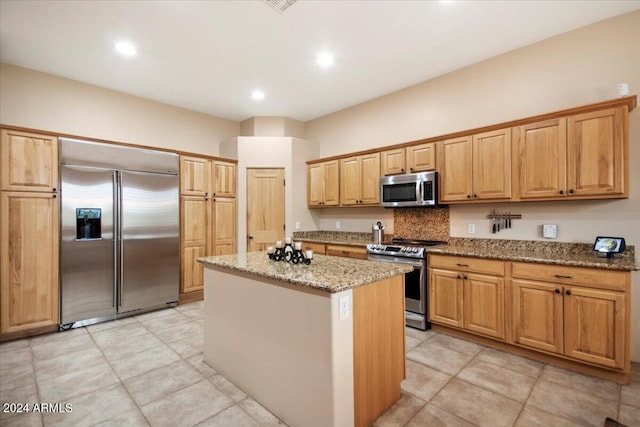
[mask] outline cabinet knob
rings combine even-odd
[[[57,191],[57,188],[53,188],[52,191],[55,192]]]
[[[574,189],[570,189],[569,192],[570,194],[574,194]]]
[[[477,194],[473,194],[473,197],[476,198],[477,198]]]
[[[563,195],[564,193],[563,189],[562,191],[561,189],[559,192],[560,195]]]
[[[461,278],[460,275],[457,275],[457,279],[460,279]]]
[[[558,294],[560,294],[560,290],[559,289],[555,289],[555,293]]]
[[[404,167],[403,169],[402,167],[401,172],[405,172]]]
[[[413,166],[412,168],[411,166],[410,171],[413,172],[414,170]]]
[[[52,194],[54,195],[51,197],[55,199],[56,198],[56,194]]]
[[[467,197],[468,198],[470,199],[471,197],[472,196],[468,194]]]
[[[571,295],[571,291],[569,290],[567,290],[566,293],[566,295],[570,296]]]
[[[463,275],[463,279],[466,280],[467,280],[467,276],[465,275]]]

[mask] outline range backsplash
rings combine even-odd
[[[450,237],[449,214],[449,206],[442,206],[431,208],[408,208],[394,209],[394,237],[414,239],[449,241]]]

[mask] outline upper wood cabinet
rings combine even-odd
[[[435,170],[436,168],[436,142],[427,143],[406,147],[406,164],[408,172],[412,173]]]
[[[339,164],[337,160],[323,162],[312,164],[308,166],[308,176],[307,183],[308,187],[307,191],[309,207],[338,206],[340,202],[339,193],[340,184],[339,179]]]
[[[0,161],[1,169],[0,178],[2,190],[15,191],[55,192],[57,187],[58,153],[57,137],[26,132],[3,129],[1,133]]]
[[[617,108],[570,116],[567,121],[567,184],[569,196],[592,196],[617,195],[627,193],[628,181],[628,172],[624,166],[625,160],[628,152],[625,132],[627,128],[628,110],[624,107]]]
[[[210,190],[211,174],[211,162],[209,159],[196,157],[180,156],[180,195],[207,196]]]
[[[0,275],[0,333],[25,333],[36,328],[51,327],[56,328],[59,321],[58,312],[58,251],[59,237],[58,204],[56,194],[32,192],[0,192],[0,263],[2,267]]]
[[[509,199],[511,195],[511,129],[502,129],[443,141],[439,150],[441,154],[440,169],[440,201],[450,203],[481,200],[494,200]]]
[[[399,149],[387,150],[381,152],[381,175],[384,176],[406,173],[406,156],[404,147]]]
[[[213,163],[213,188],[212,192],[214,197],[236,197],[236,165],[233,163],[216,160]]]
[[[427,143],[409,146],[408,147],[382,151],[380,154],[381,158],[381,176],[409,173],[413,173],[436,170],[436,142]]]
[[[372,153],[364,155],[351,157],[340,160],[341,179],[340,180],[340,205],[346,206],[379,205],[380,153]]]
[[[628,118],[628,111],[626,107],[609,109],[524,125],[514,129],[517,148],[516,163],[520,199],[546,199],[622,197],[628,193],[628,174],[625,167],[628,150],[624,131]]]

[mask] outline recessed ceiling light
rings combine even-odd
[[[317,64],[323,68],[327,68],[331,66],[334,62],[334,58],[332,54],[327,52],[321,52],[323,53],[319,53],[316,57],[316,60]]]
[[[136,55],[136,49],[134,45],[132,43],[128,42],[118,42],[115,46],[116,51],[125,56],[132,56]]]
[[[265,95],[265,94],[263,91],[259,90],[254,90],[251,95],[251,97],[255,100],[260,100],[264,99]]]

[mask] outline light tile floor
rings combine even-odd
[[[1,426],[234,426],[272,426],[284,424],[240,389],[202,362],[202,301],[112,322],[0,344],[0,401],[6,410],[6,403],[24,403],[71,404],[73,410],[23,413],[0,412]],[[626,386],[578,374],[432,331],[423,332],[408,328],[406,337],[407,353],[407,379],[402,383],[402,398],[375,422],[376,426],[601,426],[607,415],[629,426],[640,426],[640,365],[633,364],[632,383]]]

